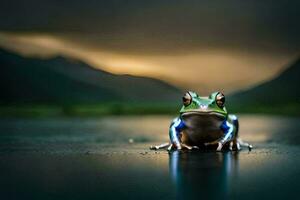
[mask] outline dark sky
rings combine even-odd
[[[83,48],[99,49],[122,54],[146,56],[161,55],[167,55],[171,56],[195,54],[207,49],[225,52],[242,52],[255,60],[257,56],[271,59],[274,58],[274,62],[268,62],[271,68],[277,57],[280,56],[282,62],[292,58],[300,52],[300,1],[285,1],[255,0],[251,1],[239,0],[220,1],[208,0],[203,1],[197,0],[150,0],[146,1],[138,0],[131,1],[125,0],[91,0],[87,1],[77,0],[28,0],[24,1],[10,0],[5,0],[0,2],[0,31],[5,33],[34,34],[45,34],[59,38],[66,42],[76,44]]]
[[[117,48],[127,48],[134,51],[142,49],[146,51],[155,52],[159,50],[177,50],[207,47],[249,48],[254,50],[271,51],[299,51],[300,41],[300,11],[300,1],[270,1],[266,0],[246,1],[242,0],[220,1],[209,0],[205,1],[193,0],[187,1],[177,0],[152,0],[146,1],[108,0],[104,1],[98,0],[83,1],[79,0],[30,0],[22,1],[11,0],[1,1],[0,12],[0,30],[64,33],[77,39],[81,38],[83,43],[97,42],[108,47]],[[89,37],[81,37],[83,33]],[[110,41],[104,40],[110,37]]]

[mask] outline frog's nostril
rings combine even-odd
[[[200,108],[205,110],[206,108],[207,110],[208,106],[204,104],[202,104],[201,103]]]

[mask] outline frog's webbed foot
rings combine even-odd
[[[229,150],[234,151],[238,151],[242,148],[240,147],[244,147],[248,148],[249,151],[251,151],[253,147],[251,144],[244,142],[240,139],[236,139],[236,140],[231,141],[229,145]]]
[[[207,147],[214,146],[212,147],[217,146],[216,151],[222,151],[224,144],[217,140],[216,141],[205,143],[204,144],[205,147]]]
[[[190,146],[183,143],[181,143],[181,146],[189,150],[195,149],[199,149],[199,147],[197,146]]]
[[[195,149],[199,149],[199,147],[195,146],[190,146],[186,144],[182,143],[179,144],[179,145],[167,143],[163,143],[163,144],[156,146],[150,146],[150,150],[152,150],[167,149],[168,151],[175,150],[181,150],[186,149],[190,150]]]
[[[243,147],[247,147],[249,151],[251,151],[253,147],[252,145],[248,143],[243,141],[239,138],[238,137],[237,142],[238,144]]]
[[[228,141],[230,142],[223,143],[219,141],[215,141],[203,144],[207,147],[212,146],[217,146],[216,151],[222,151],[225,147],[225,149],[229,149],[231,151],[237,151],[241,150],[242,147],[247,147],[249,150],[250,152],[253,147],[251,144],[244,142],[240,139],[235,139],[237,140]]]

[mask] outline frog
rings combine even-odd
[[[154,146],[150,146],[151,150],[167,149],[167,151],[188,149],[189,150],[202,148],[211,149],[218,151],[220,151],[228,149],[232,151],[237,151],[244,147],[248,147],[249,151],[254,147],[250,144],[239,139],[239,121],[237,116],[233,114],[229,114],[225,106],[225,95],[221,92],[217,91],[212,93],[208,96],[199,96],[196,92],[188,91],[182,96],[182,106],[177,117],[172,120],[169,129],[169,141],[160,145]]]

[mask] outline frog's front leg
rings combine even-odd
[[[171,124],[169,130],[170,143],[164,143],[160,145],[150,147],[151,150],[157,150],[167,148],[168,151],[175,149],[181,150],[182,148],[186,148],[190,150],[194,148],[198,148],[195,146],[189,146],[181,142],[181,133],[184,128],[186,128],[186,126],[183,120],[179,117],[178,117],[174,119]]]
[[[231,140],[229,144],[229,149],[232,150],[240,150],[241,148],[240,143],[238,141],[239,124],[239,123],[238,119],[236,115],[228,115],[228,120],[227,118],[228,123],[232,125],[232,135],[230,139]]]
[[[176,117],[172,122],[169,129],[169,135],[171,144],[170,145],[168,149],[169,150],[173,149],[174,148],[180,150],[183,148],[190,149],[188,150],[194,149],[198,149],[198,147],[194,146],[190,146],[185,144],[181,142],[182,131],[186,128],[186,125],[183,120],[179,117]]]
[[[181,117],[176,117],[172,122],[169,129],[169,136],[171,144],[172,145],[178,149],[181,149],[181,132],[186,126],[182,119],[179,118]]]
[[[182,145],[180,141],[181,135],[181,131],[186,127],[183,121],[178,117],[174,119],[171,124],[169,130],[170,143],[164,143],[160,145],[155,146],[151,146],[150,149],[153,150],[157,150],[167,148],[168,151],[172,150],[173,148],[182,149]]]
[[[230,143],[230,150],[240,150],[241,147],[247,147],[250,152],[253,147],[252,145],[246,142],[244,142],[240,139],[238,134],[239,132],[239,123],[238,118],[234,115],[229,115],[228,120],[233,124],[234,128],[234,135],[232,141]]]

